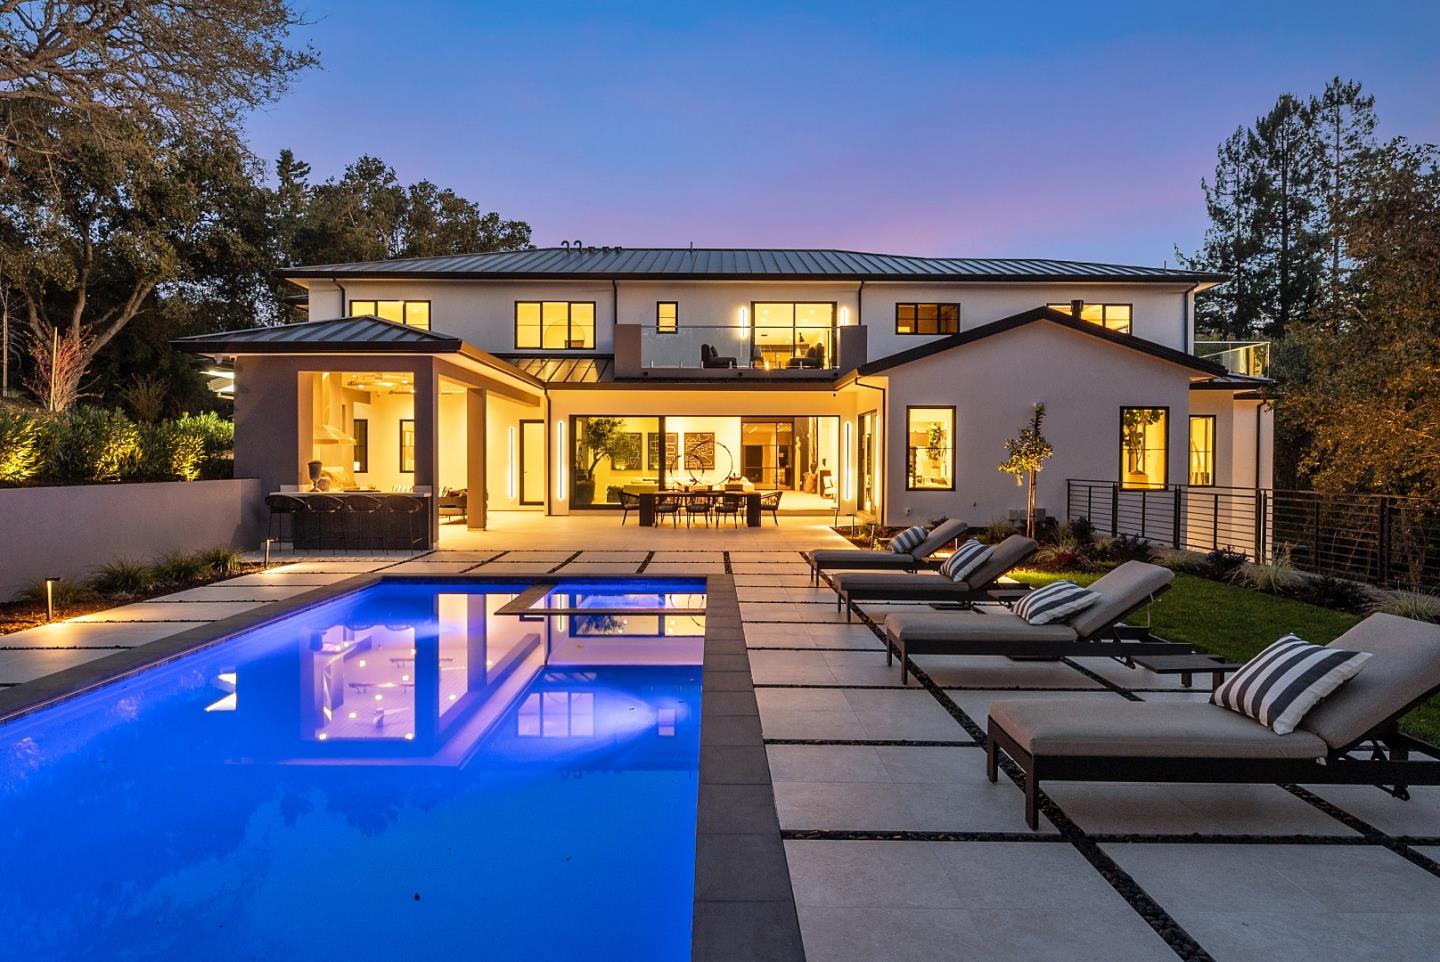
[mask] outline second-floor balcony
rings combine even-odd
[[[745,376],[800,377],[832,376],[865,361],[865,335],[862,327],[809,327],[746,325],[678,325],[668,332],[651,325],[618,325],[615,330],[616,374],[621,376],[708,377],[719,378]]]
[[[1229,373],[1255,377],[1268,377],[1270,341],[1243,341],[1197,340],[1194,344],[1194,355],[1221,364]]]

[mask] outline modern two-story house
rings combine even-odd
[[[625,249],[578,247],[302,267],[283,272],[308,295],[309,322],[181,339],[182,349],[234,362],[237,475],[261,477],[268,491],[310,483],[308,464],[318,461],[334,487],[469,491],[469,526],[484,527],[488,511],[526,511],[562,514],[616,507],[623,492],[726,483],[782,493],[782,510],[868,517],[891,525],[948,514],[982,525],[1024,505],[1023,493],[996,465],[1037,402],[1047,405],[1046,433],[1056,449],[1039,485],[1039,505],[1062,514],[1065,478],[1109,479],[1128,487],[1160,490],[1172,485],[1262,487],[1270,485],[1271,419],[1249,353],[1201,357],[1194,338],[1194,296],[1226,278],[1198,272],[1063,261],[908,257],[832,250]]]

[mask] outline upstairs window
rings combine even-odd
[[[349,316],[377,316],[383,319],[425,330],[430,330],[430,300],[351,300]]]
[[[678,302],[657,302],[656,321],[657,333],[676,333],[678,326]]]
[[[569,350],[587,350],[595,347],[595,302],[533,301],[516,301],[515,306],[515,348],[520,349]]]
[[[1167,483],[1168,439],[1168,409],[1161,407],[1122,407],[1121,412],[1121,440],[1120,481],[1125,489],[1151,489],[1164,488]]]
[[[1213,486],[1215,482],[1215,439],[1216,417],[1212,415],[1191,415],[1189,419],[1189,484],[1193,486]]]
[[[896,334],[923,335],[953,334],[958,332],[960,305],[956,303],[896,303]]]
[[[1131,324],[1133,309],[1132,304],[1098,304],[1082,303],[1080,310],[1079,319],[1087,322],[1094,323],[1114,332],[1127,334],[1131,333]],[[1046,306],[1050,309],[1066,315],[1073,315],[1073,305],[1068,303],[1058,304],[1053,303]]]

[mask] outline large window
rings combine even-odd
[[[413,473],[415,469],[415,421],[411,419],[401,419],[399,423],[399,470],[403,473]]]
[[[657,302],[656,325],[658,333],[676,333],[678,326],[678,302]]]
[[[1122,407],[1121,412],[1121,438],[1120,479],[1123,487],[1132,489],[1163,488],[1167,482],[1168,440],[1168,409],[1161,407]]]
[[[537,301],[516,301],[515,306],[515,349],[572,350],[595,348],[595,302]]]
[[[430,300],[351,300],[349,316],[377,316],[383,319],[426,330],[430,329]]]
[[[835,366],[834,337],[836,306],[835,302],[754,302],[751,307],[753,322],[753,346],[751,363],[776,368],[830,368]]]
[[[1081,303],[1079,319],[1102,326],[1107,329],[1119,333],[1131,333],[1131,323],[1133,310],[1131,304],[1101,304]],[[1073,305],[1068,303],[1053,303],[1046,306],[1052,310],[1073,316]]]
[[[896,303],[896,333],[920,335],[953,334],[958,332],[960,305],[956,303]]]
[[[907,454],[907,490],[954,490],[954,451],[955,407],[906,407]]]
[[[1215,415],[1191,415],[1189,419],[1189,484],[1193,486],[1211,486],[1215,484],[1215,439],[1216,419]]]
[[[579,416],[571,419],[571,493],[573,506],[602,505],[619,505],[621,493],[657,489],[664,459],[668,459],[671,470],[677,469],[679,457],[675,437],[661,435],[661,419],[657,417]]]

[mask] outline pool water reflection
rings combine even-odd
[[[7,956],[26,959],[581,958],[663,959],[688,957],[693,882],[702,637],[649,621],[591,635],[580,616],[499,615],[520,586],[385,582],[0,728],[0,909]]]

